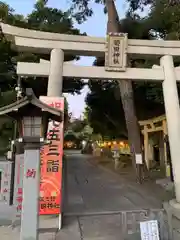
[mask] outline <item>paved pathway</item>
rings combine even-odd
[[[131,224],[131,219],[136,217],[136,211],[148,209],[162,209],[162,200],[166,200],[164,192],[157,185],[150,189],[150,185],[143,187],[136,184],[130,183],[116,174],[93,165],[87,161],[89,157],[71,152],[68,153],[67,160],[68,177],[67,180],[67,200],[65,204],[65,212],[66,216],[64,229],[57,234],[57,240],[69,240],[71,239],[78,240],[82,239],[87,240],[108,240],[123,239],[122,235],[126,224]],[[133,217],[131,214],[124,215],[123,211],[134,211]],[[138,227],[137,225],[129,228],[134,230]],[[123,221],[127,222],[123,226]],[[157,218],[156,213],[153,217]],[[136,238],[132,235],[134,240]],[[141,214],[143,220],[143,214]]]
[[[88,162],[88,157],[77,152],[69,151],[67,154],[67,179],[66,184],[67,188],[66,197],[66,202],[64,203],[65,213],[64,227],[55,237],[55,233],[40,234],[40,240],[73,240],[108,240],[123,239],[122,236],[124,229],[123,221],[129,222],[132,217],[127,218],[127,216],[123,215],[122,211],[135,211],[145,209],[158,209],[162,208],[162,201],[156,197],[157,189],[146,189],[134,184],[129,184],[126,180],[115,174],[97,167]],[[11,240],[9,239],[19,240],[17,229],[13,231],[7,227],[0,227],[0,235],[2,240]],[[135,217],[136,213],[132,216]]]
[[[150,189],[144,190],[146,189],[141,190],[141,186],[138,185],[128,184],[126,180],[115,174],[108,171],[103,171],[102,169],[95,166],[91,164],[86,160],[89,157],[82,155],[75,154],[67,156],[68,182],[68,201],[66,205],[66,213],[81,213],[88,212],[86,213],[97,212],[115,211],[130,210],[141,209],[158,208],[162,208],[162,203]]]

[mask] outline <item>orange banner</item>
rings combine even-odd
[[[59,123],[54,121],[51,121],[48,126],[47,138],[50,142],[48,144],[41,148],[41,166],[40,189],[40,195],[39,210],[40,215],[50,214],[52,215],[61,213],[62,191],[62,169],[63,147],[63,122]],[[59,109],[60,110],[64,111],[64,98],[56,97],[40,97],[40,100],[48,105]]]

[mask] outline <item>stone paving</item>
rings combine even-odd
[[[66,202],[64,203],[65,215],[64,227],[57,235],[55,232],[41,233],[39,235],[39,240],[83,240],[110,240],[121,239],[122,231],[122,211],[132,211],[152,209],[162,209],[162,200],[165,200],[163,194],[163,199],[161,199],[155,194],[162,189],[155,186],[152,190],[145,187],[141,188],[139,185],[127,183],[127,180],[117,175],[91,164],[87,160],[87,156],[72,152],[68,152],[67,155],[67,177],[66,184],[67,188],[66,197]],[[0,235],[2,240],[19,240],[19,232],[18,228],[12,229],[8,226],[0,228]],[[52,223],[47,226],[53,227]]]
[[[121,211],[130,210],[160,208],[162,207],[162,201],[168,200],[169,196],[163,189],[155,184],[148,183],[143,186],[139,185],[135,183],[129,182],[124,178],[116,174],[93,165],[86,161],[87,156],[79,155],[73,155],[68,157],[67,163],[68,165],[68,174],[67,183],[68,187],[67,198],[68,200],[65,206],[66,213],[70,213],[99,212],[99,213],[107,211]]]
[[[167,222],[165,225],[163,211],[150,211],[149,213],[144,211],[138,211],[134,212],[122,212],[117,214],[97,215],[91,215],[75,217],[69,217],[65,219],[66,223],[65,227],[57,234],[56,239],[59,240],[61,239],[66,240],[74,239],[77,240],[110,240],[124,240],[124,239],[128,240],[133,239],[133,240],[140,239],[140,230],[139,225],[140,221],[157,219],[159,222],[161,239],[168,240],[168,231]]]

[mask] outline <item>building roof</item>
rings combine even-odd
[[[45,112],[49,117],[50,118],[54,120],[61,121],[63,120],[63,112],[58,110],[54,108],[49,106],[38,99],[34,94],[32,89],[31,88],[27,88],[26,91],[26,96],[23,98],[13,103],[0,108],[0,116],[7,115],[11,117],[16,119],[25,115],[27,116],[28,115],[33,116],[33,114],[42,115],[42,112]],[[33,109],[37,110],[33,112]]]

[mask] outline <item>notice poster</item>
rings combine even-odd
[[[50,121],[48,127],[47,138],[50,142],[41,148],[41,160],[40,193],[40,201],[39,203],[40,215],[51,214],[49,215],[61,214],[62,188],[62,169],[63,147],[63,122],[59,123],[60,122]],[[58,109],[64,111],[64,97],[46,97],[42,96],[44,97],[40,97],[40,100],[50,106]]]
[[[159,233],[158,221],[156,220],[152,220],[148,221],[140,222],[140,226],[141,240],[160,240]]]

